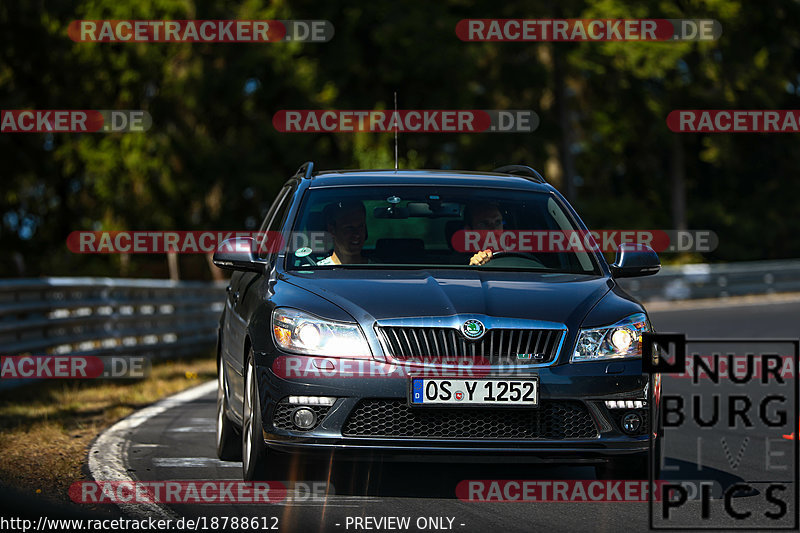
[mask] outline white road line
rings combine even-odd
[[[153,458],[152,461],[155,466],[166,468],[185,468],[200,467],[204,468],[211,467],[227,467],[242,468],[242,462],[236,462],[222,461],[216,458],[194,457],[176,457],[172,458]]]
[[[182,432],[187,433],[191,432],[202,433],[216,433],[216,427],[207,425],[205,426],[185,426],[181,427],[171,428],[166,431],[171,432]]]
[[[92,479],[96,481],[135,481],[128,471],[128,449],[132,446],[129,438],[135,429],[152,418],[170,409],[195,400],[216,390],[218,383],[214,380],[164,399],[151,406],[138,411],[118,422],[99,435],[89,450],[88,465]],[[129,504],[117,503],[124,514],[135,518],[178,519],[179,515],[164,506],[152,503]]]

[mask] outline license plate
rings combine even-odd
[[[538,378],[514,379],[467,379],[411,378],[409,392],[409,403],[413,406],[458,406],[533,407],[538,405]]]

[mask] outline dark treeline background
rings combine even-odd
[[[0,3],[0,103],[2,109],[146,109],[153,117],[153,127],[143,134],[0,134],[0,276],[77,275],[166,276],[167,260],[160,255],[106,256],[74,255],[66,248],[66,237],[72,230],[255,229],[283,181],[305,160],[314,160],[318,168],[387,168],[393,166],[393,135],[371,133],[349,134],[278,133],[271,124],[272,114],[281,109],[390,109],[395,89],[402,109],[532,109],[540,115],[540,127],[533,134],[401,134],[400,167],[489,170],[501,164],[522,163],[533,165],[572,200],[590,228],[711,229],[719,235],[719,248],[711,254],[663,257],[663,261],[733,261],[800,257],[800,239],[797,235],[800,155],[798,134],[672,134],[664,119],[672,109],[800,109],[800,1],[660,1],[633,3],[619,0],[470,2],[465,0],[367,2],[174,0],[87,0],[79,1],[11,0]],[[461,18],[714,18],[722,24],[723,36],[716,42],[652,43],[464,43],[455,36],[455,25]],[[75,43],[68,38],[67,25],[75,19],[326,19],[333,23],[336,35],[329,43],[215,44],[137,44]],[[182,278],[210,278],[206,257],[180,257]]]

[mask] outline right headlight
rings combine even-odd
[[[323,356],[356,357],[371,357],[371,353],[368,345],[358,326],[354,324],[325,320],[295,309],[283,308],[276,308],[273,313],[272,320],[272,327],[275,344],[285,351],[301,354]]]
[[[574,362],[621,359],[630,358],[640,358],[642,354],[641,343],[642,332],[652,331],[644,313],[636,313],[610,326],[581,330],[573,353],[569,361]]]

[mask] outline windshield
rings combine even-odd
[[[561,246],[552,246],[553,236],[562,237],[579,229],[554,195],[542,192],[462,187],[404,186],[376,186],[367,188],[355,187],[338,187],[311,189],[306,193],[288,243],[287,269],[374,268],[469,268],[598,274],[599,270],[590,251]]]

